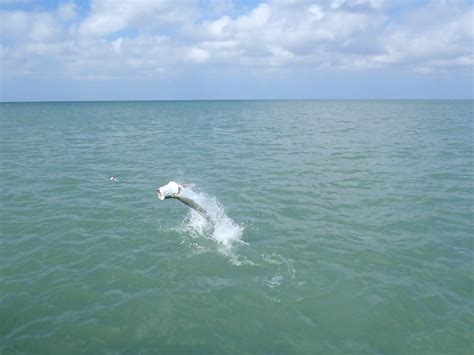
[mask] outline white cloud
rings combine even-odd
[[[74,19],[77,15],[77,7],[74,2],[70,2],[68,3],[64,3],[59,5],[57,9],[57,14],[60,19],[64,21],[68,21]]]
[[[320,6],[314,4],[309,6],[308,10],[313,16],[315,20],[319,20],[323,18],[324,14],[324,13]]]
[[[0,28],[2,37],[8,39],[16,41],[21,45],[25,41],[29,40],[36,41],[49,41],[55,39],[59,34],[60,30],[60,26],[54,15],[46,12],[37,12],[31,13],[23,11],[1,11],[0,14],[1,23]]]
[[[122,43],[123,39],[121,37],[115,40],[111,43],[112,47],[117,54],[121,54],[122,52]]]
[[[102,36],[132,28],[144,31],[151,31],[166,25],[181,26],[193,15],[194,6],[190,6],[191,3],[184,2],[177,5],[170,1],[142,0],[126,1],[104,0],[93,0],[91,6],[91,10],[87,17],[82,22],[79,27],[79,34],[87,36]]]
[[[267,23],[269,21],[272,9],[270,5],[265,3],[259,5],[247,14],[239,17],[234,21],[234,25],[237,31],[250,31],[262,29]]]
[[[44,14],[38,14],[34,16],[33,20],[30,24],[30,28],[29,37],[34,41],[50,41],[55,39],[59,35],[60,29],[56,19],[51,15],[46,13]]]
[[[336,9],[337,9],[344,6],[351,7],[365,6],[376,9],[382,8],[383,6],[387,1],[383,0],[334,0],[332,1],[331,2],[331,8]]]
[[[22,11],[2,11],[0,14],[1,21],[0,25],[1,33],[2,37],[11,39],[15,39],[20,36],[25,34],[27,32],[29,24],[28,14]]]
[[[392,68],[425,73],[473,68],[473,35],[472,31],[473,7],[467,3],[436,2],[414,6],[407,2],[401,4],[407,8],[395,17],[391,14],[390,2],[379,0],[337,0],[312,3],[305,1],[270,1],[239,11],[230,3],[223,3],[219,10],[212,11],[198,2],[180,2],[179,6],[170,1],[141,0],[129,1],[93,0],[86,14],[81,16],[74,2],[67,2],[50,11],[32,11],[4,10],[0,12],[0,35],[2,39],[1,67],[3,72],[49,75],[54,71],[62,75],[80,78],[88,77],[97,79],[138,75],[160,75],[185,68],[187,64],[210,66],[281,70],[287,70],[300,66],[310,67],[314,70],[369,70],[373,68]],[[55,64],[44,67],[45,62]]]
[[[224,37],[225,37],[225,27],[229,25],[231,23],[231,19],[227,16],[223,16],[217,20],[208,22],[206,22],[201,26],[203,30],[204,34],[204,36],[208,35],[208,36],[217,38]]]
[[[209,58],[210,57],[209,52],[203,49],[195,47],[194,47],[189,50],[189,56],[193,62],[194,61],[200,63],[207,61]]]
[[[459,60],[459,58],[473,58],[474,39],[472,29],[472,23],[474,16],[473,10],[460,7],[454,7],[435,4],[412,13],[402,22],[384,31],[380,39],[383,43],[383,53],[369,58],[379,65],[392,65],[396,64],[412,68],[417,71],[422,67],[424,72],[440,69],[442,62],[445,70],[450,68],[457,69],[465,63],[468,68],[470,60]]]

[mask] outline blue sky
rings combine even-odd
[[[200,1],[122,0],[60,1],[0,0],[0,101],[110,100],[213,99],[441,98],[473,98],[473,67],[474,61],[473,6],[471,1],[349,0],[295,1],[242,1],[220,0]]]

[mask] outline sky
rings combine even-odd
[[[195,0],[112,0],[68,1],[0,0],[0,101],[168,100],[239,99],[472,99],[474,79],[474,6],[472,1],[363,0],[279,1]]]

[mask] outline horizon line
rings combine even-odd
[[[214,101],[473,101],[474,97],[472,98],[297,98],[299,99],[291,98],[277,98],[279,99],[268,98],[260,99],[262,98],[228,99],[126,99],[122,100],[118,99],[104,100],[22,100],[6,101],[0,100],[0,104],[19,103],[89,103],[98,102],[96,103],[105,102],[191,102]]]

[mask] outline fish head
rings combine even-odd
[[[170,181],[169,183],[160,187],[156,190],[158,198],[161,200],[164,200],[168,198],[174,198],[178,196],[182,187],[177,183],[173,181]]]

